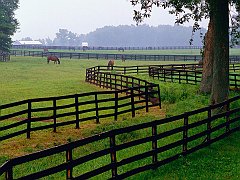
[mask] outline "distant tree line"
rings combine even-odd
[[[191,38],[192,31],[192,27],[188,27],[176,25],[173,26],[169,25],[160,25],[156,27],[145,25],[141,25],[137,26],[133,25],[121,25],[119,26],[106,26],[102,28],[99,28],[94,31],[87,34],[78,34],[70,31],[66,29],[59,29],[59,32],[56,33],[56,37],[53,39],[47,38],[43,39],[39,39],[44,45],[48,45],[67,46],[81,46],[82,42],[87,42],[91,46],[127,47],[128,46],[133,47],[162,46],[189,46],[189,41]],[[206,29],[202,28],[201,32],[195,33],[193,44],[195,46],[202,46],[202,40],[201,33],[205,35]],[[24,40],[33,40],[29,37],[21,39]]]

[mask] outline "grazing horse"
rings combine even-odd
[[[109,60],[107,69],[109,70],[110,68],[110,66],[112,70],[114,65],[114,60]]]
[[[118,51],[120,51],[124,52],[124,48],[120,47],[119,49],[118,47]]]
[[[49,63],[49,61],[54,61],[54,64],[58,63],[59,65],[60,63],[60,61],[58,57],[53,55],[51,55],[47,57],[47,63]]]

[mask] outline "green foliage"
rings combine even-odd
[[[14,17],[14,12],[18,7],[19,0],[1,0],[0,3],[0,53],[1,51],[6,52],[8,52],[11,46],[11,35],[13,35],[16,30],[18,23],[16,19]]]
[[[133,19],[138,23],[136,24],[142,23],[145,18],[149,18],[151,15],[153,7],[156,6],[164,9],[168,8],[169,9],[169,13],[172,14],[176,16],[176,23],[178,24],[182,24],[191,20],[193,20],[194,21],[193,26],[193,35],[197,30],[201,29],[200,25],[199,24],[202,20],[210,17],[210,13],[217,7],[211,7],[210,4],[213,1],[203,0],[170,0],[166,1],[158,0],[132,0],[129,2],[131,2],[133,6],[140,5],[140,10],[134,10],[134,15]],[[229,32],[231,37],[231,44],[232,46],[238,44],[239,44],[240,34],[239,24],[240,22],[240,4],[239,0],[230,0],[229,3],[231,8],[231,12],[229,13],[231,21],[230,24],[229,28]],[[191,44],[193,40],[191,37],[190,41],[190,45]],[[188,9],[191,12],[187,12]]]

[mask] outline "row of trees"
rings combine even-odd
[[[83,41],[83,37],[82,36],[67,30],[68,29],[59,29],[59,32],[56,33],[56,37],[53,39],[48,38],[50,37],[43,39],[38,39],[43,45],[47,45],[50,46],[54,45],[61,46],[80,46],[82,41]],[[29,41],[34,40],[30,37],[26,37],[24,38],[20,39],[22,40]]]
[[[56,37],[52,40],[49,38],[39,40],[45,45],[75,46],[80,46],[84,42],[88,42],[92,46],[101,46],[124,47],[128,46],[133,47],[163,46],[188,46],[191,35],[192,27],[188,27],[175,25],[176,26],[166,25],[160,25],[156,27],[145,25],[141,25],[137,26],[133,25],[122,25],[118,26],[106,26],[102,28],[99,28],[94,31],[84,35],[84,34],[79,35],[70,31],[66,29],[59,29],[59,32],[56,33]],[[193,45],[198,46],[202,46],[202,39],[199,31],[194,37]],[[21,39],[24,40],[33,40],[29,37]],[[201,33],[205,34],[206,30],[202,29]]]

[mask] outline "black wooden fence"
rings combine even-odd
[[[169,67],[163,66],[149,66],[149,76],[154,77],[152,78],[157,78],[162,81],[174,82],[192,84],[197,84],[201,82],[202,76],[202,70],[192,67],[193,70],[189,70],[188,68],[182,69],[175,68],[174,66],[167,68]],[[235,72],[229,72],[229,82],[230,88],[239,89],[240,89],[240,73],[236,71],[239,71],[239,65],[236,65],[232,64],[230,70]]]
[[[0,128],[1,134],[0,141],[8,139],[25,133],[29,139],[31,132],[46,129],[52,128],[55,133],[57,128],[57,127],[75,124],[75,128],[79,128],[81,122],[91,120],[95,120],[98,124],[101,118],[114,117],[115,121],[120,114],[131,113],[133,118],[135,115],[135,111],[145,108],[148,113],[148,107],[157,106],[161,106],[159,86],[140,79],[128,76],[116,75],[112,74],[96,73],[93,70],[91,75],[87,73],[86,81],[97,84],[103,87],[114,89],[116,91],[103,91],[55,97],[30,99],[4,105],[0,105]],[[19,121],[9,124],[8,120],[18,120]],[[48,121],[44,124],[39,124],[40,121]],[[157,99],[158,101],[153,101],[153,99]]]
[[[148,75],[154,78],[157,78],[162,81],[174,82],[192,84],[197,84],[201,82],[202,76],[202,66],[198,64],[194,63],[196,64],[177,64],[157,65],[153,65],[131,66],[114,66],[109,70],[107,66],[97,66],[86,70],[86,77],[91,76],[90,80],[87,81],[95,81],[93,82],[101,87],[102,86],[98,81],[106,76],[113,81],[114,79],[110,73],[113,72],[117,74],[150,74]],[[240,89],[240,76],[239,72],[240,68],[240,64],[230,64],[230,72],[229,76],[230,88]],[[105,75],[102,73],[106,73]],[[118,75],[119,77],[122,75]],[[117,81],[121,82],[121,80]]]
[[[0,62],[5,62],[10,60],[10,54],[8,53],[0,52]]]
[[[49,52],[37,51],[17,50],[11,50],[11,55],[18,56],[26,56],[41,57],[45,57],[48,55],[54,55],[60,58],[79,59],[111,59],[122,60],[123,58],[126,60],[136,60],[155,61],[198,61],[202,59],[202,56],[198,55],[154,55],[134,54],[115,54],[111,53],[107,54],[103,53],[87,53],[67,52]]]
[[[107,179],[123,179],[141,172],[159,167],[205,147],[219,140],[240,129],[240,110],[239,106],[240,96],[238,96],[216,105],[203,108],[172,117],[132,126],[113,130],[63,145],[9,160],[0,167],[0,175],[5,174],[5,179],[10,180],[17,178],[26,179],[37,179],[55,174],[59,172],[65,172],[66,179],[87,179],[104,174]],[[108,142],[108,146],[104,146],[104,148],[93,152],[89,150],[86,155],[80,156],[75,154],[79,147],[85,147],[94,143],[100,145],[103,141]],[[50,164],[53,166],[44,168],[37,163],[42,161],[44,157],[52,158],[57,155],[61,159],[58,163]],[[146,132],[146,136],[132,139],[123,142],[119,141],[120,135],[135,133],[142,131]],[[31,167],[36,170],[33,172],[30,170],[24,171],[25,163],[30,163]],[[85,164],[94,161],[94,165],[88,165],[89,170],[85,171]],[[227,110],[214,114],[213,112],[223,107]],[[21,177],[15,172],[20,169],[23,173]],[[163,128],[167,124],[172,124],[169,129]],[[142,145],[146,148],[144,151],[138,148]],[[105,158],[109,160],[102,164],[102,158]],[[134,147],[134,154],[130,153]],[[102,165],[95,167],[97,163]],[[125,168],[131,164],[131,168]],[[121,151],[124,156],[122,158]],[[175,138],[169,138],[173,136]]]
[[[49,52],[37,51],[17,50],[11,50],[11,55],[18,56],[26,56],[41,57],[45,57],[48,55],[54,55],[60,58],[79,59],[111,59],[122,60],[123,58],[126,60],[133,60],[154,61],[198,61],[202,60],[202,56],[200,55],[159,55],[133,54],[124,54],[120,53],[116,54],[111,53],[107,54],[103,53],[87,53],[67,52]],[[232,63],[240,62],[240,56],[229,56],[229,61]]]
[[[94,68],[100,72],[112,72],[120,74],[149,74],[151,69],[155,67],[158,68],[176,69],[181,70],[197,70],[202,71],[202,66],[197,63],[193,63],[195,64],[175,64],[157,65],[147,65],[129,66],[112,66],[110,70],[106,67],[108,66],[98,66]],[[233,64],[229,64],[230,67],[229,68],[230,72],[236,72],[240,70],[240,63],[237,63]]]
[[[117,50],[121,49],[126,50],[171,50],[188,49],[202,49],[202,46],[167,46],[151,47],[153,46],[145,47],[107,47],[99,46],[93,47],[95,46],[90,46],[86,48],[89,50]],[[15,49],[42,49],[46,48],[49,49],[53,49],[60,50],[58,49],[65,50],[83,50],[83,47],[81,46],[42,46],[24,45],[13,45],[12,48]]]

